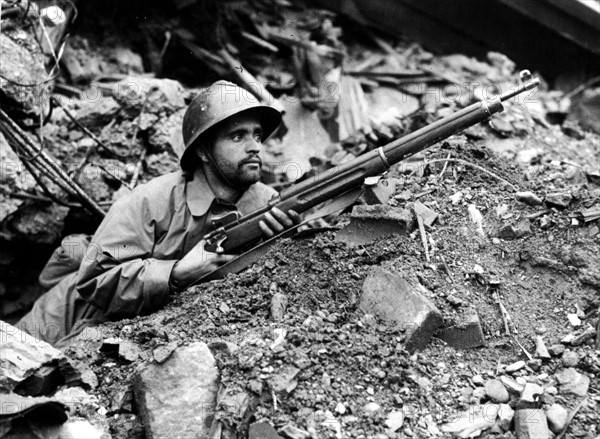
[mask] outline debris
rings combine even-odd
[[[430,262],[430,258],[428,246],[427,241],[427,234],[424,227],[423,220],[421,216],[417,215],[417,221],[420,234],[423,247],[427,263],[428,262]]]
[[[537,337],[536,335],[536,348],[535,355],[536,357],[544,360],[552,358],[547,348],[546,347],[542,336],[538,335]]]
[[[502,430],[507,431],[511,430],[514,418],[515,412],[511,406],[507,404],[500,404],[498,412],[498,424]]]
[[[507,403],[509,400],[509,394],[502,382],[495,379],[493,379],[486,382],[485,386],[485,390],[486,394],[491,401],[495,403]]]
[[[458,349],[468,349],[483,346],[485,345],[485,339],[478,314],[476,310],[472,308],[468,308],[460,318],[460,323],[456,325],[441,329],[435,336],[443,340],[451,346]]]
[[[214,359],[206,343],[196,342],[184,347],[177,348],[170,358],[161,364],[149,364],[143,369],[135,374],[133,381],[133,389],[136,403],[148,438],[169,438],[180,436],[208,437],[215,409],[219,379],[219,372]]]
[[[364,206],[360,205],[353,208],[350,218],[350,224],[338,232],[335,239],[353,246],[363,245],[371,242],[378,238],[397,233],[408,233],[414,223],[414,217],[410,211],[395,207],[380,205]]]
[[[375,315],[383,320],[394,323],[406,331],[406,349],[410,351],[422,348],[427,345],[432,335],[442,324],[441,314],[432,302],[420,293],[423,289],[417,281],[409,278],[397,271],[393,271],[379,267],[373,267],[363,284],[361,301],[359,307],[363,312]]]
[[[10,392],[18,388],[42,391],[48,391],[53,390],[62,383],[62,377],[58,371],[58,361],[65,357],[62,353],[48,344],[31,336],[6,322],[0,321],[0,389],[5,392]]]
[[[172,354],[178,347],[178,342],[170,342],[170,343],[156,347],[153,351],[153,357],[156,362],[160,364],[164,363],[165,361],[169,359]]]
[[[523,392],[524,388],[524,384],[520,384],[514,379],[508,376],[504,375],[503,375],[499,377],[500,380],[503,384],[509,391],[511,393],[520,395]]]
[[[274,428],[273,426],[266,422],[256,422],[258,423],[251,424],[248,435],[248,439],[281,439],[281,437]]]
[[[573,368],[567,368],[556,374],[556,378],[560,386],[561,393],[568,393],[583,397],[587,394],[590,381],[589,377],[578,372]]]
[[[566,348],[563,344],[556,344],[554,345],[553,345],[548,348],[548,352],[554,357],[556,357],[562,355]]]
[[[485,233],[483,229],[483,216],[474,204],[468,204],[468,211],[471,222],[475,225],[475,228],[480,237],[485,237]]]
[[[513,240],[518,239],[531,234],[532,233],[529,219],[524,218],[516,224],[507,224],[502,227],[498,232],[498,237],[507,240]]]
[[[531,408],[539,404],[540,400],[540,396],[544,394],[544,389],[537,384],[526,382],[520,396],[519,407],[527,407]]]
[[[385,422],[386,425],[391,432],[395,432],[401,428],[404,422],[405,415],[403,411],[393,411],[389,413]]]
[[[287,424],[278,431],[280,435],[287,439],[310,439],[311,435],[310,433],[306,431],[296,427],[290,424]]]
[[[525,361],[521,360],[506,366],[505,371],[508,373],[513,373],[518,371],[524,368],[526,365]]]
[[[493,427],[496,421],[500,406],[495,404],[473,405],[468,410],[463,412],[452,422],[443,425],[441,429],[444,432],[449,433],[458,438],[471,438],[476,437],[485,431]]]
[[[394,194],[396,189],[396,179],[392,179],[379,177],[370,177],[364,180],[366,181],[364,185],[365,191],[363,195],[367,204],[371,205],[378,204],[387,204],[388,202]]]
[[[429,208],[419,201],[418,200],[413,203],[413,209],[416,215],[421,217],[425,226],[431,227],[436,220],[438,216],[438,214]]]
[[[554,193],[547,194],[544,201],[550,207],[555,207],[561,209],[566,209],[569,205],[573,198],[571,194],[558,192]]]
[[[522,202],[531,206],[541,205],[543,202],[543,200],[532,192],[518,192],[514,195],[518,201]]]
[[[287,397],[297,387],[298,383],[296,379],[297,375],[302,371],[294,366],[284,366],[279,372],[269,379],[269,383],[273,391],[274,391],[278,398],[282,399]]]
[[[596,133],[600,133],[600,117],[598,117],[600,105],[600,88],[596,88],[592,89],[586,89],[581,94],[571,105],[567,121],[577,121],[583,129],[592,131]]]
[[[280,292],[276,292],[271,299],[271,316],[274,322],[280,322],[284,319],[287,306],[287,296]]]
[[[598,332],[596,328],[589,326],[585,329],[585,330],[576,336],[571,340],[571,345],[573,346],[577,346],[581,345],[585,343],[589,340],[595,337],[596,337]]]

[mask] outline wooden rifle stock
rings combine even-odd
[[[381,174],[397,163],[467,128],[490,118],[494,114],[503,110],[503,102],[519,94],[536,87],[539,83],[539,79],[531,77],[528,71],[521,72],[522,85],[510,92],[491,100],[478,102],[394,141],[360,156],[344,164],[285,189],[266,206],[216,229],[204,237],[207,242],[206,250],[221,253],[235,254],[263,236],[258,223],[274,206],[284,211],[292,210],[302,213],[326,201],[337,197],[362,185],[365,178]]]

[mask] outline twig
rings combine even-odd
[[[452,284],[455,284],[455,282],[451,271],[450,270],[449,266],[447,264],[443,255],[440,255],[440,257],[444,266],[445,269],[450,279]]]
[[[424,248],[427,263],[428,262],[430,262],[429,249],[428,251],[427,237],[426,232],[424,227],[424,223],[422,218],[420,215],[416,215],[419,229],[423,246]]]
[[[569,426],[579,410],[580,410],[583,405],[587,400],[588,399],[584,397],[573,410],[569,416],[566,422],[565,426],[561,432],[557,435],[555,439],[562,439],[566,433],[568,429]]]
[[[596,324],[596,331],[597,329],[595,345],[596,349],[600,349],[600,320],[599,318]],[[600,317],[600,307],[599,305],[598,314]]]
[[[532,356],[517,339],[514,335],[512,337],[513,339],[522,350],[530,361],[534,359],[533,358]]]
[[[439,162],[439,163],[444,162],[455,162],[463,164],[467,166],[470,166],[479,170],[493,177],[507,185],[513,189],[513,190],[518,191],[519,189],[518,187],[488,170],[480,166],[461,159],[447,158],[445,159],[435,159],[427,162],[426,164],[429,164]]]
[[[87,135],[93,140],[104,150],[110,154],[117,157],[127,157],[127,155],[117,153],[113,151],[109,148],[93,133],[78,120],[76,119],[74,115],[61,104],[58,99],[51,98],[54,104],[60,107],[65,113],[71,121],[83,131]]]
[[[438,177],[438,180],[442,180],[441,179],[445,172],[447,168],[449,162],[450,156],[451,158],[451,153],[449,153],[446,159],[446,161],[441,172]]]

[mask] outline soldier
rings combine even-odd
[[[276,130],[281,121],[281,112],[260,104],[246,91],[227,81],[218,81],[200,93],[189,106],[184,117],[182,129],[185,147],[180,156],[181,170],[155,179],[139,187],[113,205],[92,239],[76,272],[66,275],[36,302],[32,310],[17,323],[18,327],[32,335],[59,347],[64,347],[85,328],[109,320],[116,320],[149,314],[164,306],[170,295],[235,257],[206,251],[203,236],[211,230],[214,220],[231,212],[247,214],[266,204],[276,192],[260,182],[262,142]],[[274,208],[259,225],[265,237],[270,237],[300,222],[300,216],[293,211],[285,212]]]

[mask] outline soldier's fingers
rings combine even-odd
[[[261,220],[260,222],[259,220],[259,226],[261,230],[265,236],[270,237],[274,236],[274,232],[267,226],[265,222]]]
[[[265,214],[264,218],[268,224],[269,227],[275,232],[281,232],[284,230],[284,226],[269,212]]]
[[[291,218],[278,208],[274,207],[271,211],[273,215],[278,221],[281,224],[287,228],[291,227],[294,224]]]
[[[295,211],[293,210],[289,210],[288,213],[288,215],[292,220],[294,224],[298,224],[301,223],[302,219],[300,215]]]

